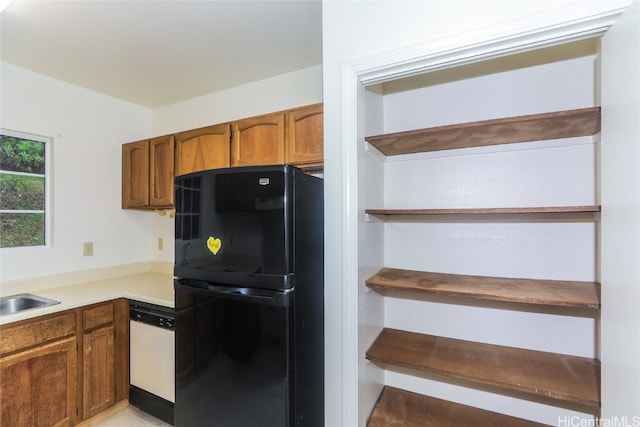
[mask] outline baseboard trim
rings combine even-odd
[[[102,421],[126,408],[129,404],[128,400],[125,399],[99,413],[77,424],[76,423],[76,427],[90,427]]]

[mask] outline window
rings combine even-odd
[[[49,226],[48,215],[49,185],[48,174],[50,153],[50,143],[48,138],[9,131],[0,129],[0,248],[44,246],[49,245]]]

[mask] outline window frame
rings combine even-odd
[[[46,136],[3,128],[0,128],[0,134],[8,136],[32,141],[43,142],[45,151],[44,194],[44,244],[40,245],[5,247],[0,247],[0,252],[11,250],[19,250],[49,248],[53,246],[52,198],[53,178],[52,160],[53,156],[53,138]],[[9,171],[2,171],[11,174],[31,176],[43,176],[39,174],[24,173]],[[9,213],[14,212],[18,213],[39,212],[41,211],[26,211],[22,210],[18,211],[2,210],[1,213]]]

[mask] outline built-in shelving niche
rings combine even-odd
[[[413,372],[419,377],[425,374],[482,387],[522,398],[570,408],[597,415],[600,407],[600,365],[598,359],[471,341],[384,327],[366,352],[366,359],[381,367]],[[600,284],[593,281],[555,280],[486,276],[415,270],[381,265],[379,270],[365,280],[365,286],[383,296],[391,293],[419,301],[422,295],[446,296],[448,304],[469,303],[508,304],[507,310],[543,310],[547,307],[570,316],[580,313],[597,319],[600,307]],[[386,158],[436,151],[451,150],[596,135],[600,130],[600,107],[591,107],[538,113],[389,133],[366,137],[366,141]],[[400,389],[387,384],[383,389],[369,417],[368,426],[405,425],[540,425],[533,422]],[[365,214],[378,218],[374,222],[392,222],[408,218],[412,221],[491,221],[593,221],[598,222],[600,205],[529,206],[462,208],[424,208],[418,199],[412,207],[365,206]],[[434,206],[434,200],[425,205]]]

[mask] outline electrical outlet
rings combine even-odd
[[[158,238],[158,250],[164,250],[164,239],[162,238]]]
[[[84,242],[83,245],[83,255],[86,256],[93,256],[93,242]]]

